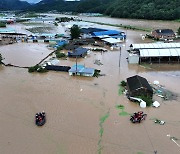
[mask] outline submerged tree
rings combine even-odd
[[[178,35],[180,35],[180,26],[178,29]]]
[[[70,30],[71,34],[71,39],[74,39],[79,38],[81,32],[79,26],[77,25],[73,25]]]

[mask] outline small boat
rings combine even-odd
[[[35,118],[35,124],[38,126],[43,126],[46,122],[46,115],[44,111],[42,112],[36,113]]]

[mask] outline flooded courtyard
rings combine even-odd
[[[122,44],[121,57],[119,50],[102,53],[92,52],[85,58],[78,60],[78,64],[83,64],[86,66],[101,70],[101,73],[106,75],[98,78],[92,78],[73,76],[69,76],[68,73],[58,72],[49,72],[42,74],[34,73],[30,74],[27,69],[10,67],[0,66],[0,118],[1,124],[0,133],[1,137],[0,144],[0,153],[12,153],[16,154],[23,153],[30,154],[34,153],[71,154],[71,153],[78,154],[110,154],[126,154],[153,154],[154,152],[165,154],[171,153],[176,154],[180,152],[180,114],[179,110],[180,106],[180,64],[153,64],[145,66],[135,65],[128,64],[127,59],[128,53],[126,51],[131,43],[136,43],[151,42],[151,40],[142,40],[141,35],[145,32],[127,30],[127,41]],[[124,94],[120,96],[119,91],[119,83],[129,77],[137,74],[144,77],[151,83],[155,80],[159,81],[161,85],[178,95],[177,100],[167,101],[160,100],[161,107],[157,108],[150,107],[142,109],[136,104],[128,100]],[[12,64],[27,66],[33,65],[42,59],[42,54],[49,54],[50,50],[46,49],[45,44],[25,44],[21,43],[0,47],[0,51],[5,59]],[[129,114],[141,110],[148,114],[147,119],[140,124],[132,124],[129,120]],[[34,120],[35,113],[43,110],[47,113],[47,122],[44,126],[40,128],[35,125]],[[66,65],[71,66],[75,64],[75,59],[60,60],[60,65]],[[158,125],[153,122],[154,117],[166,121],[166,125]],[[120,104],[124,106],[124,110],[128,115],[121,115],[119,110],[116,106]],[[94,60],[99,60],[103,65],[99,65],[94,64]],[[176,144],[170,137],[176,138]]]

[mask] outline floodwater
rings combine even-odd
[[[21,42],[13,44],[2,46],[0,48],[0,54],[1,52],[3,59],[4,57],[3,63],[7,65],[8,64],[9,64],[22,67],[29,67],[33,66],[37,64],[46,57],[53,51],[51,50],[49,50],[46,46],[49,44],[39,43],[19,43]]]
[[[138,105],[131,102],[123,95],[118,94],[119,87],[118,86],[120,82],[130,76],[137,74],[146,78],[152,83],[154,80],[158,80],[161,84],[171,91],[180,95],[180,65],[163,64],[159,65],[151,65],[147,67],[136,65],[129,65],[126,60],[128,47],[130,43],[139,43],[144,41],[141,38],[142,31],[128,31],[128,38],[127,42],[122,44],[121,56],[119,51],[110,51],[103,53],[93,52],[85,58],[78,60],[78,64],[85,64],[85,66],[100,69],[105,76],[97,78],[77,77],[73,77],[63,72],[50,72],[43,74],[36,73],[32,74],[28,73],[27,69],[21,69],[17,68],[0,66],[0,121],[1,125],[0,130],[0,153],[7,154],[12,153],[16,154],[23,153],[30,154],[34,153],[53,154],[94,154],[98,153],[109,154],[126,154],[153,154],[157,149],[157,153],[167,154],[171,153],[176,154],[180,152],[180,124],[179,120],[180,114],[179,110],[180,106],[180,100],[178,96],[177,100],[169,101],[163,101],[159,99],[161,104],[160,108],[151,108],[141,109]],[[119,116],[120,110],[115,107],[120,104],[125,106],[124,112],[131,113],[142,109],[148,115],[146,120],[139,124],[132,124],[129,120],[129,115],[125,116]],[[42,127],[35,126],[34,121],[35,113],[44,110],[47,114],[47,123]],[[71,65],[75,64],[75,59],[70,59],[66,60],[60,60],[60,65]],[[166,121],[165,125],[154,124],[152,118],[157,118]],[[98,66],[93,63],[96,59],[101,61],[102,65]],[[169,134],[177,139],[176,141],[170,140]],[[146,43],[151,40],[145,40]]]
[[[82,19],[86,21],[98,22],[103,23],[112,24],[116,24],[120,25],[120,24],[124,25],[128,25],[140,27],[150,29],[165,29],[169,28],[174,30],[176,32],[179,27],[180,27],[180,23],[179,22],[171,21],[149,20],[132,19],[122,19],[106,17],[89,17],[81,16]]]

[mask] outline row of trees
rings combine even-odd
[[[69,11],[81,13],[100,13],[108,15],[113,17],[126,18],[152,19],[171,20],[180,19],[180,0],[127,0],[88,0],[74,1],[54,0],[48,1],[50,0],[42,0],[40,3],[32,7],[31,9],[38,11],[56,10],[62,12],[67,12]]]

